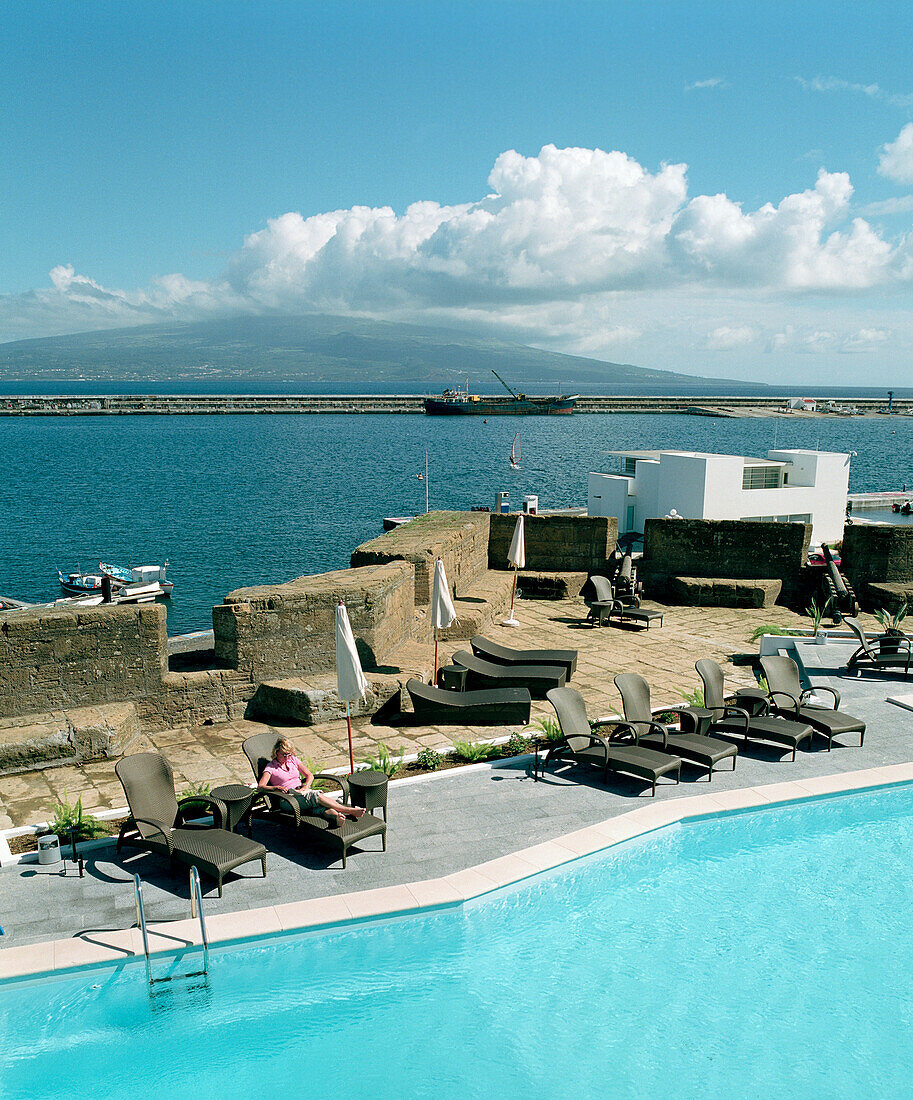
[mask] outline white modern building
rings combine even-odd
[[[645,519],[677,515],[686,518],[751,520],[761,522],[811,522],[813,545],[842,539],[845,520],[850,463],[849,454],[801,450],[770,450],[766,459],[683,451],[609,451],[621,464],[617,473],[588,473],[588,513],[592,516],[617,517],[620,534],[643,530]]]

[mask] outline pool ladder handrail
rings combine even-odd
[[[168,975],[157,979],[152,975],[149,942],[142,891],[142,882],[138,873],[134,873],[134,889],[137,926],[141,931],[148,982],[150,986],[157,982],[169,982],[175,977],[187,977],[208,976],[208,938],[203,911],[201,886],[197,867],[191,866],[189,874],[189,886],[191,905],[191,918],[198,918],[201,935],[201,945],[203,953],[203,970],[177,975]]]
[[[203,910],[202,893],[198,869],[191,865],[189,873],[189,882],[191,906],[191,918],[197,918],[199,922],[204,958],[204,971],[208,962],[208,938]]]

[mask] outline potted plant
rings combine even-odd
[[[901,626],[908,613],[908,605],[905,600],[896,612],[891,612],[883,608],[874,611],[873,615],[883,630],[883,639],[880,644],[880,651],[886,654],[898,652],[899,646],[891,642],[890,638],[903,638],[905,634]]]
[[[820,606],[813,597],[809,606],[806,610],[813,623],[814,633],[814,639],[817,644],[826,644],[828,637],[827,632],[821,629],[821,622],[826,613],[831,601],[830,597]]]

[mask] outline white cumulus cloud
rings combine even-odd
[[[902,129],[895,142],[885,144],[882,148],[878,168],[879,174],[900,183],[913,183],[913,123],[908,123]]]
[[[749,326],[720,326],[708,333],[706,345],[709,350],[727,350],[752,343],[757,337],[755,330]]]
[[[747,297],[847,296],[913,281],[913,244],[886,240],[863,217],[850,217],[853,188],[846,173],[820,171],[813,186],[751,211],[723,194],[689,196],[685,164],[662,164],[653,172],[623,152],[545,145],[535,157],[509,150],[495,160],[483,196],[454,206],[421,200],[398,213],[388,206],[352,208],[320,213],[284,212],[247,237],[219,276],[203,282],[172,273],[139,290],[108,289],[64,262],[52,270],[49,287],[0,299],[0,339],[240,312],[336,312],[422,323],[469,325],[512,338],[584,354],[618,354],[648,337],[647,304],[663,332],[685,299],[732,297],[730,315],[709,318],[692,330],[694,346],[734,347],[755,341],[773,347],[783,326],[756,325],[744,320]]]

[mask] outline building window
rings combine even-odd
[[[780,488],[781,483],[781,466],[768,466],[750,465],[743,468],[742,490],[746,490]]]
[[[636,475],[636,458],[630,457],[623,457],[621,461],[622,471],[623,475],[632,477]]]

